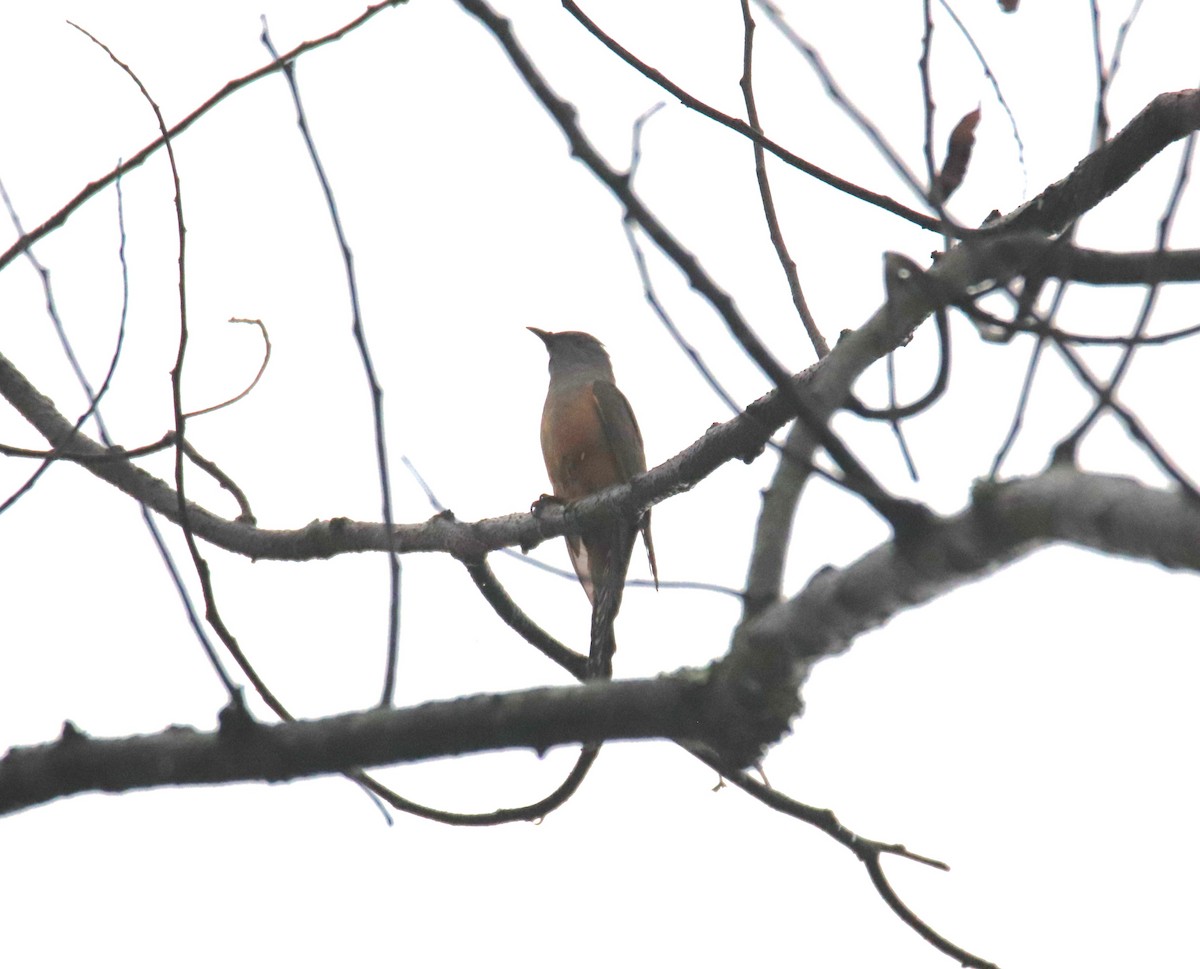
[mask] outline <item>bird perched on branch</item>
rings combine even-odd
[[[543,341],[549,354],[549,386],[541,420],[541,446],[554,498],[566,502],[576,501],[611,486],[626,482],[647,470],[643,442],[632,408],[616,385],[609,357],[602,343],[588,333],[576,331],[550,332],[531,327],[527,328]],[[648,510],[635,523],[622,518],[590,526],[577,536],[567,536],[568,553],[580,582],[593,607],[592,638],[589,666],[590,675],[611,675],[612,625],[619,607],[629,560],[638,529],[643,536],[657,589],[658,576]]]

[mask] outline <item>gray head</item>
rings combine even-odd
[[[610,359],[602,343],[592,335],[579,331],[549,332],[533,327],[527,328],[542,340],[549,352],[549,369],[551,377],[560,376],[586,375],[590,380],[603,378],[613,381],[613,377]]]

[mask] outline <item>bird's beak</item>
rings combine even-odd
[[[527,327],[527,329],[538,337],[548,347],[553,334],[547,331],[534,327]]]

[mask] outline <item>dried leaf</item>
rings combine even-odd
[[[960,185],[966,173],[975,140],[974,132],[981,116],[981,109],[977,107],[962,118],[954,128],[948,142],[946,158],[941,171],[935,178],[934,193],[944,203]]]

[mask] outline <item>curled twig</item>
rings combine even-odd
[[[251,393],[265,372],[270,360],[272,349],[269,333],[262,320],[231,317],[228,322],[235,323],[245,323],[257,326],[261,332],[264,342],[264,355],[258,371],[249,384],[241,391],[234,396],[222,402],[200,409],[188,412],[184,414],[185,419],[192,418],[211,413],[231,405],[244,398]]]

